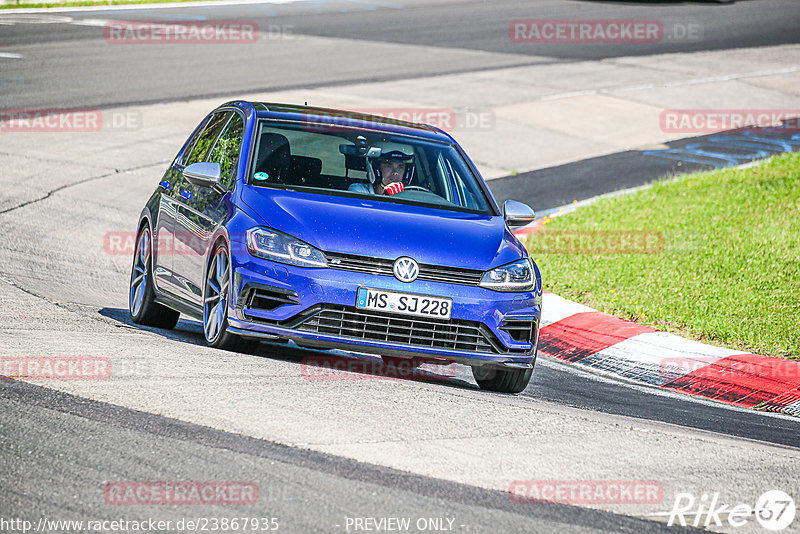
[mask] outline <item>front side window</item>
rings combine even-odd
[[[235,171],[237,166],[243,138],[244,120],[239,114],[235,113],[230,120],[214,146],[207,161],[219,163],[221,171],[221,183],[228,188],[232,188],[235,177]]]
[[[215,114],[207,124],[207,126],[198,138],[190,152],[188,157],[184,161],[184,165],[187,166],[199,162],[205,162],[214,143],[233,112],[227,111]]]
[[[255,156],[249,169],[248,183],[260,187],[289,189],[320,194],[347,196],[368,196],[376,200],[427,206],[452,210],[492,214],[493,209],[479,178],[453,145],[416,138],[372,131],[309,124],[301,125],[263,120],[258,125]],[[403,186],[390,185],[401,181]]]

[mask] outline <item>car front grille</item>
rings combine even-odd
[[[376,312],[357,309],[353,307],[326,304],[318,307],[290,327],[302,331],[351,338],[396,343],[419,347],[437,348],[477,353],[523,355],[529,354],[531,349],[507,349],[484,324],[477,322],[461,320],[439,321],[421,317],[417,318],[402,317]]]
[[[345,270],[380,275],[393,276],[393,265],[394,261],[380,258],[337,253],[325,252],[329,268]],[[477,286],[481,280],[483,272],[479,270],[440,266],[425,264],[419,264],[419,274],[417,278],[419,280]]]

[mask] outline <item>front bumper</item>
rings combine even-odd
[[[251,337],[292,339],[300,345],[324,348],[334,348],[385,355],[452,361],[469,365],[496,364],[520,368],[530,367],[534,359],[541,309],[541,291],[520,293],[502,293],[475,286],[419,280],[405,284],[390,276],[355,272],[330,268],[301,268],[248,256],[233,259],[234,273],[228,318],[230,332]],[[452,315],[450,321],[363,310],[355,308],[358,287],[362,287],[453,298]]]

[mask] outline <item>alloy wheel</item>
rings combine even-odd
[[[148,228],[144,228],[141,232],[137,241],[133,267],[130,284],[129,307],[131,314],[135,317],[139,316],[144,302],[148,280],[149,266],[151,257],[150,250],[150,232]]]
[[[230,268],[226,248],[224,246],[218,248],[209,267],[206,282],[204,302],[204,329],[206,338],[211,344],[221,335],[226,317],[227,305],[227,297],[230,280]]]

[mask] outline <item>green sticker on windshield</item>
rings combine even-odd
[[[269,180],[270,177],[268,173],[262,172],[258,172],[254,174],[254,179],[257,180],[261,181],[265,181]]]

